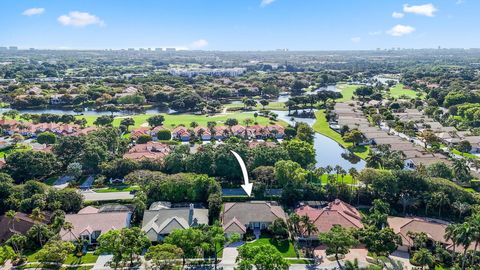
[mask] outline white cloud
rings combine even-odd
[[[27,16],[39,15],[43,13],[44,13],[45,9],[43,8],[31,8],[26,10],[21,14]]]
[[[208,46],[208,41],[204,39],[200,39],[198,40],[197,40],[193,42],[192,41],[191,47],[194,48],[198,49],[201,48]]]
[[[361,40],[361,38],[359,37],[352,37],[351,40],[353,43],[359,43]]]
[[[404,17],[405,15],[404,13],[398,12],[393,12],[392,15],[393,18],[399,19]]]
[[[90,14],[86,12],[73,11],[68,13],[68,15],[63,15],[59,17],[58,16],[58,20],[62,25],[69,26],[82,27],[96,24],[102,26],[104,25],[104,23],[101,19],[94,15]]]
[[[400,24],[396,25],[386,32],[386,33],[392,36],[398,37],[410,34],[415,31],[415,28],[411,26],[403,25]]]
[[[436,14],[434,14],[437,10],[437,8],[431,3],[427,4],[421,5],[413,5],[405,4],[403,7],[403,11],[406,13],[411,13],[425,16],[432,17]]]
[[[260,5],[263,7],[267,6],[268,5],[269,5],[275,1],[276,0],[262,0]]]

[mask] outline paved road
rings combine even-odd
[[[101,193],[97,193],[93,191],[89,190],[85,191],[80,192],[84,197],[85,201],[99,201],[118,200],[122,200],[133,199],[135,195],[128,193],[130,192],[117,192]]]

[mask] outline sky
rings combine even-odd
[[[17,46],[21,48],[60,49],[105,49],[174,47],[179,49],[202,50],[272,50],[285,48],[291,50],[364,50],[382,48],[473,48],[480,48],[480,0],[439,0],[435,1],[399,0],[0,0],[0,46]]]

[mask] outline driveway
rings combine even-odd
[[[364,265],[368,264],[366,260],[366,259],[368,252],[365,248],[358,247],[360,248],[356,248],[350,249],[349,253],[345,255],[345,259],[341,260],[342,265],[344,261],[348,260],[353,261],[355,258],[358,259],[359,265]],[[328,269],[332,269],[331,266],[334,265],[338,266],[337,262],[335,260],[331,261],[327,259],[326,250],[327,249],[323,246],[318,246],[320,247],[315,248],[315,255],[317,258],[321,258],[318,266],[320,270],[324,268]]]
[[[219,265],[221,267],[225,270],[233,269],[236,265],[236,261],[238,254],[237,248],[245,243],[243,242],[236,242],[224,247],[222,260]]]
[[[80,185],[80,189],[90,189],[93,184],[94,180],[94,178],[91,174],[90,176],[88,176],[86,180]]]
[[[107,263],[111,260],[113,256],[111,255],[100,255],[97,260],[93,268],[91,269],[96,270],[107,270],[113,269],[108,266],[107,267]]]
[[[85,201],[99,201],[120,200],[124,200],[133,199],[134,195],[129,192],[118,192],[98,193],[91,190],[86,190],[88,191],[81,191],[81,193],[84,197]]]
[[[67,187],[69,181],[73,180],[73,177],[69,176],[61,176],[54,182],[53,187],[57,189],[63,189]]]

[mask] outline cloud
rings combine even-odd
[[[65,26],[69,26],[82,27],[90,25],[99,25],[103,27],[104,23],[101,19],[94,15],[90,14],[86,12],[73,11],[68,13],[68,15],[61,15],[58,19],[59,23],[60,23]]]
[[[194,48],[198,49],[201,48],[208,46],[208,41],[204,39],[200,39],[198,40],[197,40],[193,42],[192,41],[191,47]]]
[[[411,26],[403,25],[400,24],[396,25],[386,32],[386,33],[392,36],[398,37],[410,34],[415,31],[415,28]]]
[[[269,5],[273,3],[275,0],[262,0],[260,6],[264,7]]]
[[[352,37],[351,40],[353,43],[359,43],[361,40],[361,38],[359,37]]]
[[[31,8],[26,10],[21,14],[27,16],[39,15],[43,13],[44,13],[45,9],[43,8]]]
[[[437,8],[431,3],[427,4],[421,5],[414,5],[412,6],[408,4],[405,4],[403,7],[403,11],[406,13],[411,13],[424,16],[433,17],[435,12],[437,11]]]
[[[398,12],[393,12],[392,15],[393,18],[399,19],[404,17],[405,15],[404,13]]]

